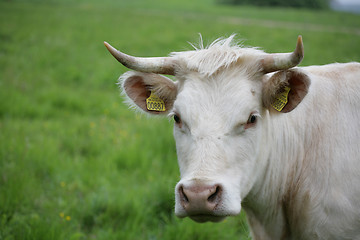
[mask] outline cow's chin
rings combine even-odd
[[[202,214],[198,214],[200,215],[190,215],[189,218],[199,223],[212,222],[219,222],[225,219],[227,217],[225,216],[208,215]]]

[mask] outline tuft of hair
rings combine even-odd
[[[220,70],[229,67],[235,63],[239,63],[239,67],[243,67],[247,72],[254,71],[260,71],[261,69],[259,61],[265,54],[264,52],[256,48],[243,47],[243,46],[240,42],[235,40],[236,35],[234,34],[227,38],[219,38],[217,39],[209,45],[205,47],[201,36],[199,45],[197,48],[194,44],[190,44],[194,47],[194,51],[176,52],[172,52],[170,56],[178,59],[180,71],[184,71],[188,70],[192,71],[196,71],[207,76],[211,76]]]

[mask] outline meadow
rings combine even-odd
[[[199,224],[187,219],[179,219],[174,216],[174,187],[179,178],[174,141],[172,135],[172,120],[164,118],[151,118],[130,110],[119,94],[117,78],[127,70],[113,59],[102,44],[104,40],[125,52],[137,56],[164,56],[173,51],[191,50],[190,42],[198,43],[200,32],[206,45],[217,38],[236,33],[246,46],[258,46],[268,52],[288,52],[294,49],[297,36],[302,34],[305,47],[305,57],[301,66],[339,62],[360,61],[360,16],[344,13],[276,8],[276,9],[219,5],[213,0],[167,0],[97,1],[44,0],[24,1],[18,0],[8,1],[0,0],[0,240],[37,239],[76,239],[169,239],[174,240],[249,239],[249,233],[244,214],[229,218],[220,223]]]

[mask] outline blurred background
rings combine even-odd
[[[128,109],[119,93],[116,79],[127,70],[116,62],[103,45],[104,40],[123,51],[136,56],[167,56],[170,52],[188,50],[192,48],[188,42],[199,43],[199,32],[203,37],[205,45],[222,36],[229,36],[235,32],[244,45],[260,47],[267,52],[289,52],[294,49],[298,34],[303,36],[306,56],[300,66],[339,62],[360,61],[360,24],[359,5],[357,0],[299,0],[295,1],[279,0],[130,0],[26,0],[0,0],[0,240],[25,239],[188,239],[249,239],[249,233],[244,214],[227,219],[220,223],[197,224],[188,219],[177,219],[174,215],[174,187],[179,178],[171,120],[145,117]]]

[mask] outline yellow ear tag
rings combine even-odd
[[[283,92],[282,92],[275,96],[275,99],[272,105],[276,110],[280,112],[285,106],[287,104],[288,100],[288,95],[291,89],[289,87],[285,87]]]
[[[159,111],[161,112],[166,111],[165,106],[165,105],[164,101],[152,92],[151,92],[150,96],[146,99],[147,109],[151,111]]]

